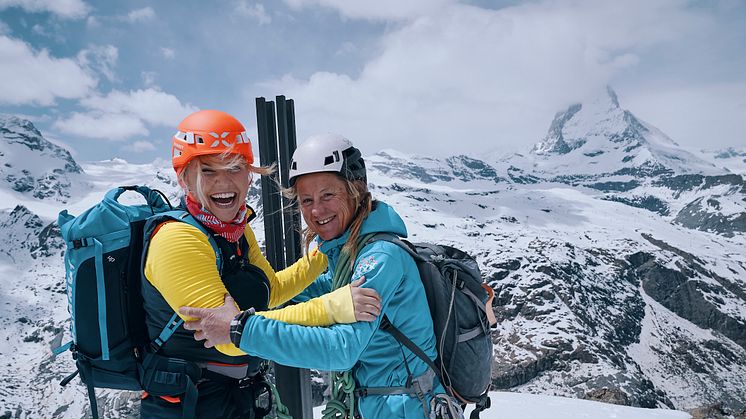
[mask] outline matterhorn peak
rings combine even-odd
[[[581,168],[588,174],[642,173],[649,175],[668,173],[713,173],[714,166],[681,149],[675,142],[657,128],[639,119],[631,112],[622,108],[616,92],[608,85],[604,91],[582,102],[570,105],[567,109],[556,114],[544,139],[535,145],[531,153],[543,161],[541,165],[543,170],[557,173],[557,168]]]

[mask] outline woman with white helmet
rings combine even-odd
[[[208,349],[193,339],[193,332],[178,326],[169,338],[159,339],[166,324],[177,324],[172,317],[179,306],[216,307],[224,303],[224,295],[230,295],[230,304],[237,310],[258,310],[257,317],[313,326],[373,319],[377,313],[378,299],[373,290],[354,287],[342,289],[309,302],[274,311],[266,311],[288,300],[306,288],[327,266],[327,259],[322,252],[314,251],[283,271],[275,273],[262,254],[249,222],[254,216],[254,211],[245,203],[253,174],[267,175],[269,169],[255,166],[250,142],[241,123],[226,112],[203,110],[190,115],[181,122],[172,140],[172,162],[184,194],[181,216],[152,216],[145,228],[145,253],[142,291],[149,337],[160,344],[145,355],[143,377],[145,392],[141,406],[141,418],[259,418],[266,414],[267,406],[255,406],[254,400],[259,392],[267,389],[260,371],[260,358],[245,353],[229,343]],[[174,383],[182,385],[181,391],[173,393],[170,389]],[[182,222],[191,216],[198,224]]]
[[[372,198],[367,186],[365,163],[359,151],[346,138],[336,135],[309,137],[294,153],[290,169],[290,193],[299,203],[303,217],[308,227],[304,234],[307,248],[314,240],[329,259],[329,270],[303,292],[306,297],[318,296],[331,291],[339,283],[340,271],[349,270],[352,280],[365,277],[364,287],[375,289],[380,294],[382,311],[392,323],[432,359],[436,357],[435,338],[428,305],[417,267],[412,257],[397,245],[386,241],[361,242],[361,238],[380,233],[406,237],[407,231],[404,222],[391,206]],[[404,418],[429,417],[435,404],[443,402],[444,389],[426,363],[380,328],[382,316],[369,323],[338,324],[327,327],[307,327],[287,324],[253,314],[251,310],[238,311],[231,304],[215,309],[181,308],[182,313],[201,319],[185,324],[187,328],[200,331],[194,337],[207,340],[205,345],[209,346],[231,342],[245,352],[291,366],[336,371],[352,370],[356,389],[344,408],[336,408],[336,403],[328,403],[325,417],[349,417],[357,412],[364,418]]]

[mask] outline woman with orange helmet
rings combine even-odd
[[[284,271],[275,272],[262,254],[249,222],[256,214],[245,202],[253,174],[268,175],[272,169],[255,166],[250,141],[242,124],[229,114],[214,110],[203,110],[191,114],[180,123],[172,141],[172,162],[184,195],[181,207],[187,211],[182,217],[151,218],[145,229],[145,255],[142,288],[147,325],[151,340],[156,340],[180,306],[218,307],[223,304],[225,295],[229,295],[239,310],[255,309],[259,315],[289,323],[317,326],[373,320],[380,311],[380,300],[375,291],[353,285],[304,303],[277,310],[267,311],[296,296],[327,268],[326,255],[314,250]],[[179,326],[165,343],[147,358],[145,377],[164,377],[173,382],[184,383],[182,393],[162,394],[157,384],[146,385],[141,407],[141,418],[193,417],[206,418],[260,418],[269,412],[268,406],[256,406],[255,399],[268,388],[262,374],[261,359],[247,355],[232,344],[207,348],[193,338],[194,333]],[[193,216],[192,222],[178,222]]]

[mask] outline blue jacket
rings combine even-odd
[[[353,368],[358,388],[406,386],[407,374],[403,356],[415,378],[427,371],[426,364],[406,348],[400,345],[390,334],[379,329],[381,317],[372,322],[359,322],[351,324],[339,324],[328,327],[307,327],[287,324],[259,316],[252,316],[246,323],[239,348],[252,355],[272,360],[284,365],[322,370],[341,371]],[[381,295],[383,311],[391,322],[416,344],[432,359],[436,358],[435,338],[427,301],[415,262],[410,255],[393,243],[378,240],[361,249],[356,259],[352,280],[365,276],[364,287],[374,288]],[[365,418],[423,418],[423,405],[416,397],[407,395],[364,396],[358,400],[360,413]],[[360,234],[384,232],[406,237],[406,228],[400,216],[387,204],[377,201],[374,209],[362,224]],[[318,278],[303,294],[308,298],[331,291],[331,280],[337,265],[341,250],[349,235],[348,230],[340,237],[320,244],[321,249],[329,258],[329,271]],[[435,393],[444,393],[442,386],[436,382]]]

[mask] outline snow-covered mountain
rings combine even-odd
[[[557,113],[546,137],[531,150],[534,160],[534,169],[555,176],[631,175],[640,176],[652,176],[664,173],[681,174],[720,174],[724,172],[712,164],[684,150],[661,131],[636,117],[629,111],[621,108],[616,93],[608,87],[607,92],[588,102],[571,105],[567,110]]]
[[[84,187],[84,183],[77,179],[78,175],[82,172],[81,167],[77,164],[68,151],[46,140],[34,126],[31,122],[11,115],[0,114],[0,137],[2,144],[0,151],[0,183],[4,190],[11,191],[17,196],[29,195],[37,199],[46,199],[66,203],[77,188]]]
[[[530,152],[483,160],[463,155],[442,159],[407,155],[389,149],[366,158],[373,195],[392,204],[406,220],[412,240],[452,244],[475,255],[496,295],[495,307],[500,323],[495,336],[494,384],[498,389],[558,395],[637,406],[690,410],[704,406],[730,413],[746,412],[746,234],[742,222],[746,209],[744,179],[677,148],[666,136],[621,109],[612,91],[591,105],[577,105],[554,120],[546,138]],[[0,417],[81,417],[88,406],[84,388],[72,385],[62,390],[57,383],[74,368],[67,354],[53,361],[48,347],[62,340],[67,330],[61,240],[54,222],[59,206],[50,204],[47,197],[15,191],[8,185],[6,208],[0,215],[0,291],[0,354],[6,361],[7,385],[0,389]],[[108,188],[121,184],[149,184],[176,199],[178,188],[167,161],[137,165],[118,160],[84,164],[74,181],[86,185],[66,206],[75,215],[97,202]],[[101,391],[103,409],[118,411],[118,417],[133,417],[137,395]],[[263,236],[261,211],[253,226],[261,243]],[[250,204],[261,210],[257,189],[251,190]],[[18,170],[34,159],[8,160]],[[0,151],[7,155],[6,144],[0,137]]]

